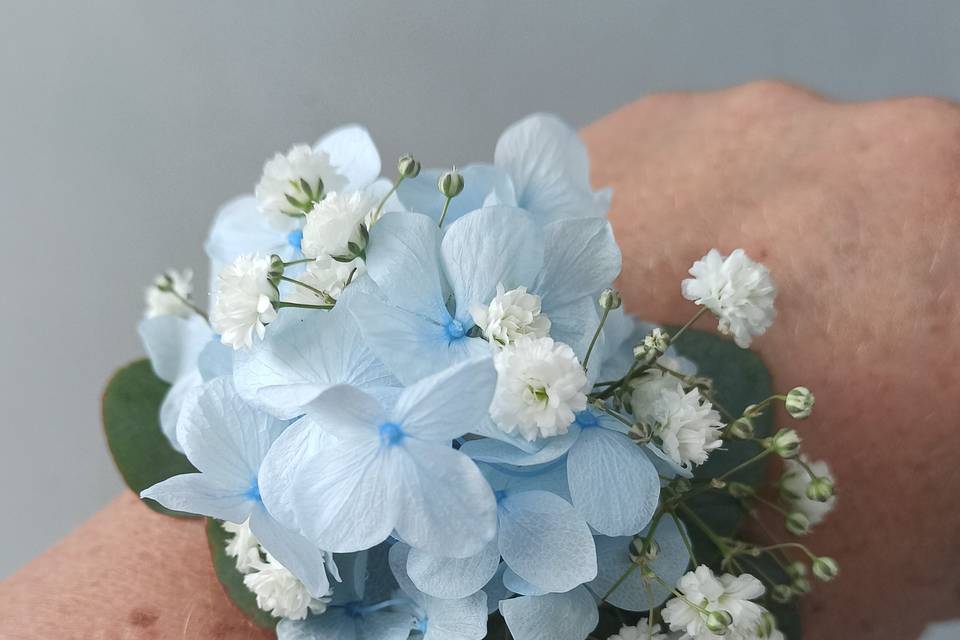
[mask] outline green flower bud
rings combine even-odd
[[[744,439],[744,440],[753,438],[755,434],[755,430],[751,419],[747,417],[741,417],[731,423],[728,429],[729,436],[736,439]]]
[[[822,502],[827,502],[834,494],[834,487],[833,483],[829,478],[823,477],[817,477],[810,481],[805,491],[807,497],[811,500]]]
[[[280,278],[284,273],[284,269],[285,269],[283,260],[276,254],[270,256],[270,266],[267,275],[268,279],[275,287],[279,287]]]
[[[602,309],[607,310],[614,310],[620,307],[622,303],[622,299],[620,294],[616,289],[608,288],[601,292],[599,299],[599,304]]]
[[[453,198],[460,194],[464,187],[464,180],[462,175],[455,168],[441,174],[438,180],[438,188],[441,194],[448,198]]]
[[[714,635],[726,635],[733,620],[731,614],[723,610],[710,611],[705,620],[705,625]]]
[[[794,561],[787,566],[786,569],[787,574],[792,578],[803,577],[807,575],[807,565],[801,561]]]
[[[773,600],[781,604],[786,604],[794,597],[794,591],[790,586],[782,584],[776,584],[771,593]]]
[[[803,536],[810,532],[810,522],[807,516],[801,512],[790,512],[786,517],[785,524],[786,529],[791,533],[797,536]]]
[[[792,458],[798,455],[802,441],[796,431],[792,429],[785,428],[779,430],[770,441],[770,445],[779,456],[783,458]]]
[[[410,154],[405,154],[400,157],[398,161],[397,168],[399,175],[408,179],[417,177],[419,175],[421,168],[421,163],[418,161]]]
[[[756,631],[758,638],[767,638],[771,636],[776,629],[776,619],[773,614],[766,610],[764,610],[758,623]]]
[[[680,494],[688,492],[692,489],[692,485],[690,481],[685,478],[679,477],[671,481],[670,485],[675,493]]]
[[[813,574],[819,579],[826,582],[835,578],[839,572],[839,564],[832,558],[824,556],[815,559],[812,566]]]
[[[794,579],[791,585],[792,588],[796,594],[801,595],[809,593],[812,589],[810,583],[805,577],[799,577]]]
[[[804,419],[810,416],[815,402],[815,396],[805,387],[799,386],[789,391],[786,397],[785,407],[789,414],[795,419]]]
[[[643,564],[648,563],[656,559],[660,553],[660,547],[656,541],[651,539],[645,546],[643,538],[637,537],[632,540],[630,550],[630,560],[636,564]]]
[[[756,404],[750,404],[745,408],[742,415],[748,418],[753,418],[757,417],[762,414],[763,410]]]

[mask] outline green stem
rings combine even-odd
[[[670,338],[671,345],[673,343],[703,315],[709,310],[705,306],[700,308],[696,314],[672,336]]]
[[[718,549],[725,558],[729,558],[731,554],[728,546],[692,509],[681,503],[677,505],[684,513],[708,538]]]
[[[659,507],[657,511],[654,515],[650,525],[648,534],[643,538],[642,552],[646,549],[654,535],[661,519],[665,512]],[[601,602],[605,601],[641,564],[634,562],[614,583],[601,598]]]
[[[781,507],[775,503],[768,500],[759,495],[755,494],[752,497],[761,503],[773,509],[781,514],[786,517],[788,515],[786,511]]]
[[[280,279],[284,281],[289,282],[304,288],[314,293],[324,299],[329,304],[331,304],[332,297],[326,292],[296,279],[281,275]]]
[[[779,549],[792,548],[800,549],[802,551],[812,560],[816,560],[817,556],[810,551],[806,546],[800,543],[790,542],[780,543],[760,548],[760,550],[765,552]]]
[[[167,291],[191,310],[200,316],[209,324],[210,322],[207,313],[194,304],[194,303],[180,294],[172,288]]]
[[[447,214],[450,203],[453,198],[451,197],[446,197],[446,199],[439,219],[438,226],[440,228],[442,228]]]
[[[693,548],[692,543],[689,538],[688,535],[679,518],[674,511],[670,511],[670,514],[676,525],[685,546],[690,556],[690,558],[694,566],[700,565],[696,558]]]
[[[597,328],[590,342],[582,364],[584,370],[586,371],[590,357],[597,341],[608,316],[610,312],[610,308],[604,308],[602,315]]]
[[[743,462],[717,477],[716,480],[724,480],[736,473],[761,460],[772,453],[773,449],[765,449],[751,458]],[[709,484],[702,487],[698,488],[683,495],[677,502],[699,495],[713,488]]]
[[[396,191],[404,179],[403,175],[397,176],[397,178],[391,188],[382,199],[375,210],[371,218],[371,227],[378,221],[384,206],[387,201]]]
[[[279,309],[286,308],[300,308],[305,309],[328,310],[334,308],[334,304],[316,305],[291,302],[282,301],[278,301],[274,303],[275,308]]]
[[[295,260],[283,263],[283,266],[286,267],[307,263],[313,262],[316,260],[313,258],[306,258],[302,259]]]

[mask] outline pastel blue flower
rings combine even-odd
[[[299,534],[282,526],[269,514],[260,497],[259,488],[260,464],[271,446],[286,425],[273,417],[257,411],[242,401],[228,379],[220,378],[205,384],[202,392],[191,396],[184,405],[178,427],[178,438],[188,458],[200,472],[174,476],[143,491],[141,497],[155,500],[169,509],[207,516],[236,523],[249,522],[252,532],[264,548],[303,582],[314,596],[325,595],[329,588],[322,551]]]
[[[477,553],[493,538],[496,528],[496,502],[491,489],[475,464],[466,456],[451,447],[451,441],[465,433],[486,414],[493,394],[496,373],[489,357],[465,361],[404,389],[392,407],[388,407],[378,398],[350,385],[333,386],[309,404],[303,422],[312,422],[327,438],[294,463],[297,467],[271,485],[292,499],[296,522],[317,546],[335,552],[349,552],[368,548],[385,540],[393,532],[407,544],[449,557],[466,557]]]
[[[584,640],[599,622],[599,614],[595,600],[589,591],[581,586],[567,592],[511,598],[500,602],[499,608],[514,639],[519,640]]]
[[[238,352],[235,357],[234,376],[236,387],[241,396],[253,405],[281,419],[290,419],[304,414],[308,405],[331,386],[345,384],[368,390],[400,386],[398,382],[366,347],[356,322],[343,306],[339,305],[329,312],[318,312],[314,310],[285,309],[270,326],[265,338],[251,349]]]
[[[201,353],[213,343],[218,343],[207,322],[197,314],[187,318],[165,315],[144,320],[139,324],[138,331],[154,371],[158,377],[172,385],[161,404],[160,413],[161,429],[175,449],[182,452],[183,448],[177,440],[176,427],[185,399],[203,384],[204,378],[198,364]]]
[[[594,192],[589,181],[589,158],[585,147],[574,130],[553,114],[533,114],[507,128],[496,143],[494,166],[510,176],[516,197],[516,205],[529,211],[543,224],[560,219],[590,216],[605,216],[609,207],[612,193],[609,188]]]
[[[413,213],[395,213],[383,217],[372,229],[367,256],[368,275],[379,287],[381,295],[353,295],[348,306],[358,320],[369,346],[403,383],[409,383],[490,349],[486,341],[469,333],[475,325],[470,309],[475,305],[488,305],[495,295],[498,283],[508,290],[522,286],[541,297],[541,310],[551,321],[551,337],[571,346],[581,358],[598,321],[594,297],[619,274],[620,254],[607,221],[596,218],[561,220],[540,230],[526,211],[502,205],[470,212],[448,228],[442,238],[436,224],[430,217]]]
[[[511,180],[507,174],[490,164],[472,164],[457,170],[464,179],[464,190],[450,201],[444,224],[449,225],[470,212],[483,207],[501,204],[515,207],[516,199]],[[422,212],[438,221],[446,199],[437,188],[438,178],[446,170],[434,169],[424,169],[416,178],[404,180],[397,189],[397,197],[407,211]]]

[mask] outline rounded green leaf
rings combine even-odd
[[[161,404],[169,388],[168,384],[155,375],[148,360],[141,359],[117,371],[108,384],[104,394],[102,407],[104,427],[108,445],[116,466],[128,487],[139,495],[141,491],[172,476],[196,471],[184,455],[173,449],[160,427],[159,417]],[[148,506],[161,513],[187,517],[192,515],[168,510],[151,500],[145,500]]]
[[[258,626],[267,629],[274,629],[279,620],[257,606],[256,597],[246,586],[243,581],[243,574],[236,569],[235,559],[227,555],[226,547],[230,533],[224,530],[220,521],[208,518],[206,528],[207,537],[215,572],[224,590],[233,603],[249,618]]]

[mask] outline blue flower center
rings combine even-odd
[[[462,324],[457,319],[451,319],[446,326],[445,329],[448,336],[451,340],[457,340],[462,338],[467,334]]]
[[[258,502],[262,500],[259,488],[257,479],[254,479],[251,486],[244,495],[249,499]]]
[[[595,415],[591,411],[586,410],[578,412],[575,416],[575,422],[583,429],[597,427],[599,423]]]
[[[382,424],[379,428],[379,431],[381,443],[387,446],[393,446],[398,444],[404,439],[405,435],[400,425],[390,422]]]
[[[416,625],[413,630],[425,635],[427,630],[428,624],[428,619],[424,617],[423,619],[418,620]]]
[[[302,241],[303,237],[303,233],[302,229],[297,229],[290,232],[287,237],[287,241],[289,245],[298,250],[301,250]]]
[[[507,494],[505,490],[499,490],[494,492],[495,497],[497,504],[501,503],[507,496]]]

